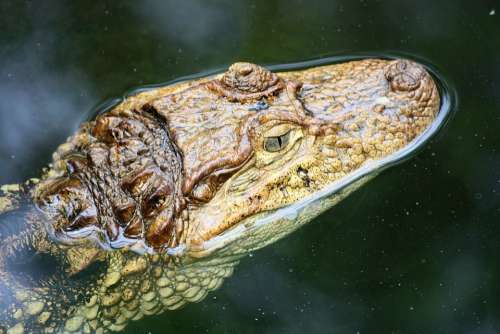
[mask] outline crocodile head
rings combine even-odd
[[[439,94],[432,78],[423,67],[411,61],[369,59],[299,71],[274,74],[262,67],[248,63],[235,63],[222,75],[153,90],[131,97],[113,109],[87,124],[57,152],[52,173],[37,189],[36,199],[42,211],[48,214],[54,233],[59,240],[67,241],[94,238],[103,245],[115,248],[132,247],[138,251],[157,252],[187,250],[194,254],[209,247],[207,242],[253,219],[308,198],[371,162],[388,156],[406,146],[432,122],[439,108]],[[275,230],[269,237],[288,232]],[[258,244],[267,244],[262,235]]]
[[[285,236],[346,196],[338,189],[353,189],[378,169],[382,162],[405,149],[431,125],[440,108],[440,96],[433,79],[422,66],[407,60],[368,59],[289,72],[273,73],[255,64],[235,63],[223,74],[149,90],[129,97],[111,110],[86,123],[56,151],[52,167],[30,193],[38,209],[20,213],[24,223],[15,223],[22,231],[0,231],[4,241],[0,246],[0,307],[0,327],[15,332],[101,332],[122,330],[129,320],[179,307],[189,301],[199,301],[227,277],[241,256]],[[353,183],[349,180],[363,169],[365,177]],[[30,269],[41,267],[43,277]]]

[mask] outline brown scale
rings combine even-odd
[[[67,171],[60,177],[48,180],[40,187],[41,191],[37,198],[38,206],[51,217],[53,232],[58,237],[80,238],[95,230],[102,243],[117,247],[127,244],[127,240],[145,238],[148,245],[158,248],[168,243],[172,237],[175,216],[183,209],[174,199],[179,196],[180,159],[159,120],[145,112],[135,112],[130,115],[116,115],[110,113],[99,116],[89,128],[93,141],[66,156]]]
[[[263,97],[267,97],[277,93],[284,88],[284,82],[275,74],[258,65],[240,62],[230,66],[227,72],[223,75],[221,79],[212,81],[206,85],[209,89],[233,102],[245,102],[253,100],[257,100]]]

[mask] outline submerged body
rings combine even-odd
[[[200,300],[229,276],[241,257],[288,234],[340,200],[369,177],[361,179],[338,192],[328,191],[358,170],[392,155],[408,145],[431,124],[439,110],[440,96],[432,77],[419,65],[407,60],[367,59],[303,70],[275,74],[253,64],[236,63],[224,74],[150,90],[128,98],[111,110],[86,123],[54,153],[53,163],[43,177],[17,189],[3,188],[5,195],[0,202],[1,224],[14,224],[15,228],[1,231],[0,283],[2,302],[0,328],[9,333],[97,332],[120,331],[130,321]],[[30,272],[38,266],[42,274]]]

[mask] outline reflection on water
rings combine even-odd
[[[461,105],[448,127],[416,157],[402,165],[387,171],[335,208],[281,242],[256,253],[241,264],[232,278],[203,302],[134,324],[127,331],[131,333],[198,332],[286,333],[335,331],[339,333],[496,333],[500,324],[500,305],[498,301],[500,270],[497,261],[499,229],[500,157],[498,152],[500,96],[497,83],[500,78],[500,40],[492,37],[500,34],[499,15],[490,15],[494,2],[372,1],[303,1],[195,2],[149,1],[138,4],[109,4],[77,1],[65,4],[5,1],[0,4],[2,15],[0,86],[0,183],[12,183],[38,175],[40,168],[50,160],[50,154],[76,127],[95,103],[121,94],[132,87],[148,83],[163,82],[184,75],[221,67],[236,60],[248,60],[264,64],[284,63],[338,53],[375,52],[402,52],[421,57],[435,64],[456,86]]]
[[[51,153],[57,146],[56,140],[60,142],[73,131],[82,118],[82,111],[91,107],[95,100],[92,90],[85,73],[77,67],[61,63],[58,47],[62,35],[53,24],[52,18],[42,16],[35,8],[25,8],[25,15],[11,4],[3,3],[12,14],[5,18],[9,26],[16,24],[14,30],[4,30],[0,36],[2,46],[0,74],[2,78],[0,89],[0,132],[2,137],[0,143],[0,162],[1,168],[0,183],[24,181],[25,176],[37,176],[39,168],[48,161]],[[53,17],[60,13],[63,8],[51,8]],[[19,28],[17,20],[22,20]]]
[[[227,37],[234,39],[245,37],[240,35],[238,29],[227,29],[230,27],[236,27],[239,23],[237,17],[243,14],[243,7],[235,3],[230,6],[236,15],[227,15],[228,6],[226,6],[222,3],[211,2],[201,2],[190,0],[180,2],[147,0],[135,3],[134,12],[139,15],[139,20],[148,21],[151,28],[155,33],[159,34],[161,38],[176,44],[178,53],[182,53],[184,48],[188,48],[192,50],[208,51],[213,50],[221,46],[223,40],[217,37],[223,34]]]

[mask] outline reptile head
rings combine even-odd
[[[88,123],[57,152],[52,175],[37,188],[35,197],[39,206],[49,217],[54,234],[62,241],[93,238],[106,246],[117,248],[132,246],[139,250],[162,251],[166,248],[175,253],[176,249],[207,251],[207,243],[247,223],[249,219],[267,216],[275,210],[303,201],[373,161],[383,159],[407,145],[431,123],[439,108],[439,95],[432,78],[423,67],[411,61],[369,59],[291,72],[275,73],[251,63],[236,63],[220,75],[140,93]],[[257,244],[264,245],[276,235],[289,233],[294,229],[284,226],[267,236],[263,235]]]
[[[438,112],[441,99],[432,78],[423,67],[411,61],[368,59],[292,72],[274,73],[254,64],[236,63],[221,75],[149,90],[128,98],[111,110],[86,123],[55,153],[52,167],[28,195],[35,200],[38,210],[18,211],[26,224],[0,209],[0,216],[17,228],[9,233],[0,219],[0,236],[4,240],[0,249],[0,333],[43,332],[102,332],[122,330],[129,321],[203,299],[207,292],[217,288],[244,254],[281,238],[337,202],[385,163],[407,147],[430,126]],[[153,254],[139,255],[129,252],[129,248]],[[102,246],[120,250],[106,251],[96,245]]]

